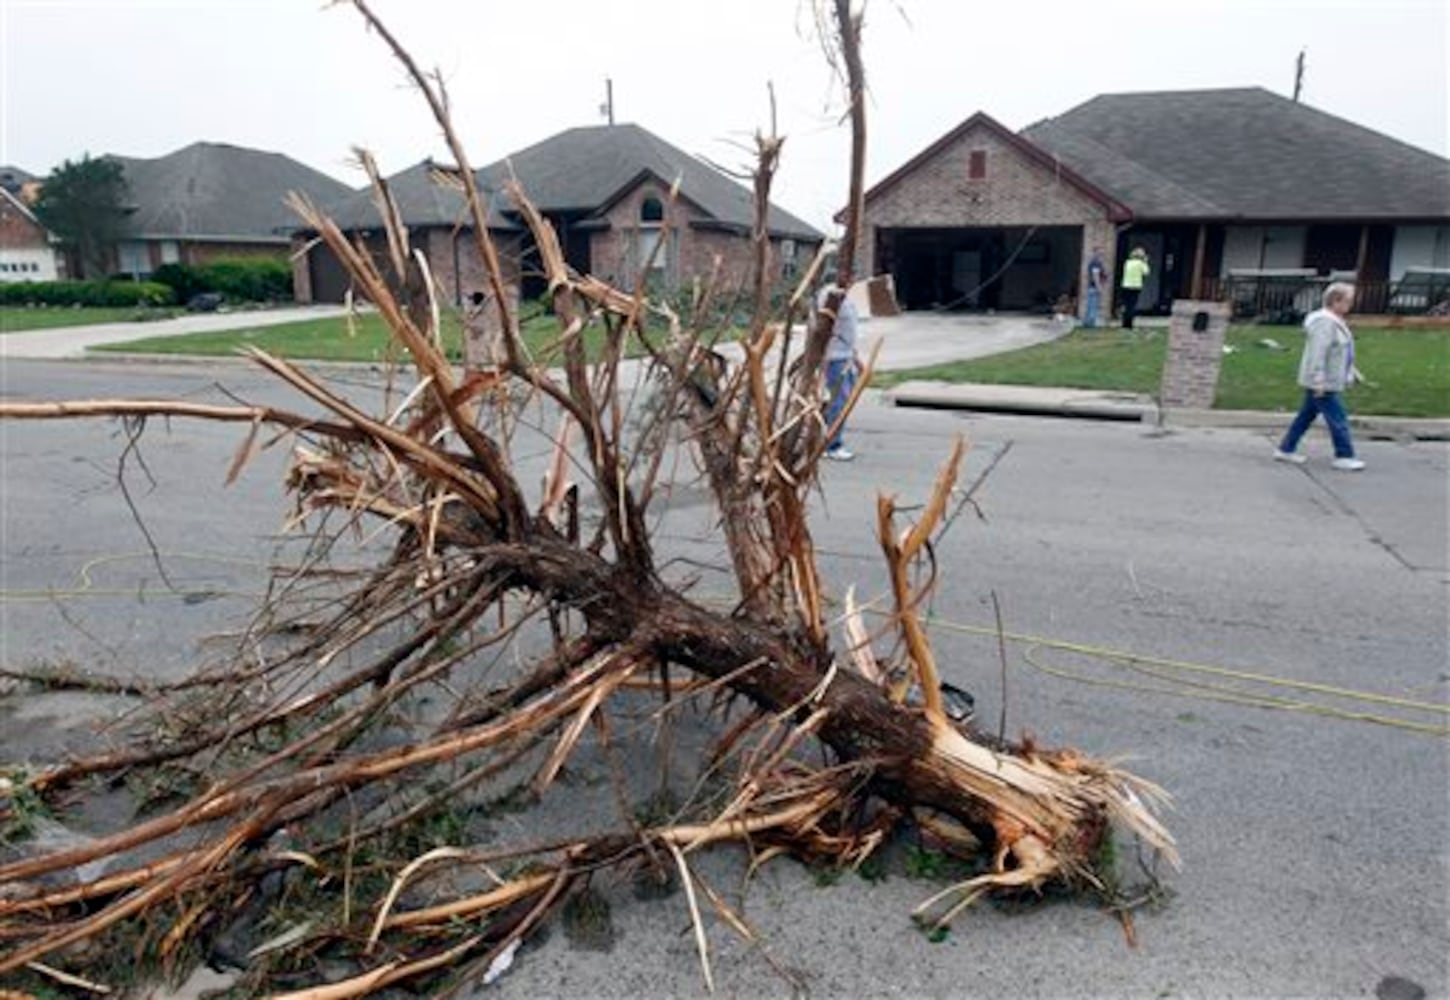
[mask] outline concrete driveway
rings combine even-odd
[[[62,359],[83,357],[90,348],[145,338],[266,327],[307,320],[343,316],[345,307],[333,305],[314,305],[262,310],[189,315],[146,323],[128,322],[65,327],[0,334],[0,360],[25,358],[40,359]]]

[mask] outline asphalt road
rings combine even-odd
[[[1387,721],[1445,726],[1450,680],[1447,646],[1447,446],[1437,443],[1364,442],[1365,474],[1331,473],[1326,440],[1310,439],[1308,467],[1273,464],[1265,433],[1195,428],[1157,437],[1138,425],[890,409],[868,398],[851,423],[857,462],[827,466],[816,532],[832,596],[880,594],[883,580],[874,542],[874,495],[884,486],[906,503],[922,499],[955,433],[972,441],[962,482],[974,485],[981,516],[965,511],[937,551],[944,577],[933,609],[937,650],[946,678],[976,693],[980,719],[996,721],[1002,702],[996,641],[989,634],[996,594],[1009,632],[1035,640],[1008,643],[1007,728],[1105,756],[1132,755],[1134,769],[1169,789],[1177,806],[1168,818],[1185,858],[1165,905],[1137,913],[1135,948],[1100,910],[1057,899],[1019,909],[985,904],[963,915],[948,939],[934,945],[912,927],[907,913],[940,886],[895,869],[880,883],[849,876],[825,887],[792,862],[772,862],[744,894],[744,913],[766,937],[773,960],[801,975],[814,997],[1369,997],[1390,976],[1416,982],[1431,996],[1450,996],[1450,770],[1446,739]],[[172,676],[197,656],[196,637],[234,623],[277,553],[286,507],[277,484],[284,456],[276,448],[256,459],[236,485],[221,484],[243,430],[181,423],[148,426],[141,451],[156,485],[132,468],[134,503],[184,598],[166,593],[113,475],[126,439],[111,423],[0,423],[1,663],[69,660],[118,673]],[[625,886],[605,885],[616,935],[609,952],[576,947],[560,932],[521,956],[495,992],[502,997],[704,995],[683,900],[638,902]],[[216,377],[241,394],[281,402],[280,393],[240,369],[9,362],[0,389],[5,397],[217,396],[205,386]],[[0,755],[44,757],[89,734],[75,698],[7,695],[0,703]],[[762,956],[710,922],[720,996],[784,995],[788,989]],[[682,488],[661,527],[662,543],[707,564],[721,552],[706,508]],[[1284,684],[1336,687],[1440,706],[1438,713]],[[717,887],[735,890],[740,861],[723,855],[705,866]],[[1130,669],[1102,649],[1177,662]],[[1267,676],[1269,684],[1187,669],[1184,663]]]

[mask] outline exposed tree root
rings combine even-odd
[[[1080,753],[1006,742],[946,716],[933,651],[919,612],[937,579],[931,544],[946,525],[966,445],[958,440],[914,522],[900,528],[894,499],[880,497],[876,527],[890,582],[892,655],[848,600],[842,647],[831,636],[829,585],[818,568],[807,510],[825,440],[820,370],[840,287],[806,333],[798,364],[787,364],[792,324],[820,262],[776,311],[767,292],[766,209],[780,138],[758,140],[756,266],[741,364],[726,367],[712,350],[703,289],[688,317],[567,267],[554,231],[516,187],[510,194],[537,247],[561,330],[562,376],[532,363],[505,308],[504,358],[496,370],[455,373],[436,344],[437,309],[386,186],[371,169],[389,251],[378,261],[305,201],[294,206],[348,269],[413,360],[421,379],[402,407],[376,414],[296,365],[255,350],[251,359],[301,396],[311,413],[154,400],[0,404],[3,419],[187,417],[252,423],[230,473],[238,474],[256,450],[256,428],[275,427],[294,448],[288,483],[324,554],[337,546],[336,522],[390,548],[368,575],[329,573],[322,556],[280,578],[231,662],[182,683],[151,689],[153,727],[128,746],[19,777],[24,794],[50,796],[140,774],[176,785],[169,808],[84,844],[9,857],[0,867],[0,975],[46,960],[80,975],[120,949],[163,972],[203,957],[246,965],[251,983],[295,999],[360,997],[406,979],[495,977],[522,939],[602,868],[634,869],[682,885],[707,986],[713,983],[706,911],[752,942],[757,934],[699,875],[692,858],[717,843],[745,844],[757,865],[782,853],[836,866],[860,866],[907,817],[991,858],[991,868],[923,902],[917,919],[942,927],[984,893],[1057,883],[1102,889],[1096,861],[1115,828],[1173,859],[1173,842],[1151,808],[1165,797],[1153,784]],[[674,459],[694,460],[721,526],[732,581],[720,602],[699,598],[656,552],[654,508]],[[586,759],[603,763],[617,816],[603,831],[577,827],[527,844],[479,843],[468,818],[548,797]],[[352,3],[402,58],[453,148],[492,288],[506,302],[484,202],[452,129],[441,82],[424,76],[360,0]],[[841,273],[849,277],[860,208],[864,112],[858,17],[833,0],[834,33],[857,127]],[[639,807],[641,733],[659,749],[663,791],[685,781],[688,792]],[[641,404],[626,386],[625,342],[642,348],[653,402]],[[551,441],[543,486],[532,489],[516,441]],[[686,707],[717,732],[699,749],[677,719]],[[349,962],[353,973],[320,984],[320,957]],[[249,927],[266,927],[272,938],[244,948],[229,941]],[[604,347],[589,357],[581,332],[603,326]],[[309,919],[277,926],[288,901],[304,906]],[[308,609],[308,630],[286,629],[300,603]]]

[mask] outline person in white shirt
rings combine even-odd
[[[831,336],[825,352],[826,364],[825,389],[829,397],[824,417],[828,428],[835,425],[854,389],[857,375],[856,345],[858,336],[860,319],[858,311],[849,297],[843,296],[837,311]],[[855,456],[844,444],[844,421],[835,430],[825,452],[825,458],[836,461],[851,461]],[[817,309],[823,309],[835,284],[835,276],[829,276],[817,296]]]

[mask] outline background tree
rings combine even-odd
[[[106,275],[106,250],[120,238],[125,217],[128,188],[123,169],[119,163],[108,159],[93,159],[87,153],[78,161],[66,160],[46,178],[33,209],[40,222],[60,239],[78,263],[78,277],[91,278]]]

